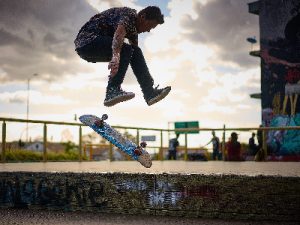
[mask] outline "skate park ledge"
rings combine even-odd
[[[40,209],[70,211],[93,211],[101,213],[110,213],[150,215],[192,217],[249,220],[300,221],[300,179],[299,175],[265,174],[248,175],[241,173],[192,173],[147,172],[125,172],[115,171],[111,172],[95,171],[72,172],[68,171],[35,171],[11,171],[0,167],[0,208],[25,208],[36,210]]]

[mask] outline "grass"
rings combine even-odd
[[[27,150],[17,149],[13,149],[15,150],[10,150],[6,152],[5,157],[6,155],[6,161],[9,162],[38,162],[43,161],[43,153],[41,152],[35,152]],[[47,155],[47,161],[75,161],[79,160],[79,153],[74,151],[71,151],[67,153],[60,153],[48,152]],[[87,160],[87,158],[83,156],[82,157],[83,160]],[[1,159],[1,154],[0,156],[0,161]]]

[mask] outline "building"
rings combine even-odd
[[[300,93],[300,0],[260,0],[248,4],[249,12],[259,16],[260,42],[260,50],[249,54],[253,56],[259,56],[261,59],[261,95],[255,95],[261,97],[262,117],[262,125],[267,127],[270,126],[274,127],[285,126],[300,126],[300,99],[297,98]],[[289,130],[287,131],[275,131],[269,132],[267,141],[268,149],[273,155],[285,156],[287,155],[300,156],[300,130]]]

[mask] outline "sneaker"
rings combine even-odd
[[[164,87],[166,88],[159,89],[158,86],[154,89],[153,89],[152,93],[148,96],[145,98],[146,102],[149,106],[154,104],[161,100],[167,96],[171,90],[171,87],[170,86]]]
[[[117,104],[121,102],[129,100],[135,97],[135,94],[131,92],[128,92],[124,91],[119,87],[112,87],[108,89],[107,89],[106,93],[106,97],[104,101],[104,106],[105,106],[109,107]]]

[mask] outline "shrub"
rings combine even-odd
[[[43,153],[41,152],[35,152],[27,150],[19,149],[13,149],[15,150],[6,151],[5,156],[6,154],[6,161],[9,162],[36,162],[43,161]],[[47,160],[50,161],[77,161],[79,158],[79,153],[74,151],[70,151],[69,153],[61,153],[47,152]],[[82,157],[83,160],[87,160],[87,158],[83,156]],[[1,153],[0,155],[0,161],[1,159]]]

